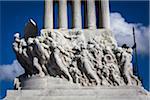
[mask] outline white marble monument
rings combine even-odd
[[[95,1],[91,0],[84,1],[87,5],[87,29],[82,29],[81,8],[81,0],[72,0],[73,14],[73,29],[68,29],[67,8],[67,0],[58,0],[59,8],[59,29],[53,29],[53,7],[54,1],[50,0],[46,0],[45,3],[44,26],[39,36],[34,36],[30,37],[27,32],[26,35],[27,39],[20,38],[19,33],[14,34],[15,39],[13,45],[14,50],[16,54],[17,59],[22,66],[25,70],[25,73],[19,77],[15,81],[16,90],[8,90],[6,100],[67,100],[65,99],[74,100],[81,100],[85,99],[90,100],[149,100],[149,93],[142,88],[141,83],[137,77],[133,73],[131,59],[132,61],[132,49],[128,47],[118,47],[117,43],[111,32],[110,28],[109,9],[109,0],[103,0],[99,1],[99,13],[100,17],[98,17],[100,20],[99,24],[100,28],[96,27]],[[36,27],[36,24],[31,19],[29,23]]]

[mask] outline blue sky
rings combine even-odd
[[[21,33],[21,36],[23,36],[23,32],[25,23],[31,18],[32,18],[37,22],[39,29],[42,29],[43,23],[43,19],[44,9],[44,2],[42,1],[32,1],[28,2],[22,1],[24,2],[18,1],[0,1],[0,49],[0,65],[12,64],[15,59],[16,59],[15,54],[12,49],[13,35],[16,31],[17,32]],[[149,2],[147,1],[111,1],[110,4],[110,11],[112,12],[112,16],[119,16],[120,13],[121,17],[116,17],[119,18],[123,18],[125,19],[124,22],[129,25],[132,23],[135,25],[138,25],[138,23],[143,24],[139,27],[148,27],[149,25]],[[143,84],[146,89],[148,90],[149,88],[149,62],[149,51],[148,53],[142,52],[141,53],[139,49],[138,58],[139,64],[139,73],[143,80]],[[11,89],[13,88],[13,84],[12,81],[8,80],[0,80],[0,98],[5,96],[6,89]],[[55,19],[55,28],[58,26],[57,21],[59,20]],[[58,8],[57,10],[58,5],[55,5],[56,11],[57,12],[58,12]],[[72,12],[69,9],[68,8],[68,13]],[[55,16],[57,16],[57,13],[55,13]],[[69,26],[71,23],[70,22],[69,20]],[[0,67],[4,67],[5,66],[0,66]],[[117,14],[114,13],[117,12]],[[71,17],[68,18],[71,19]],[[144,46],[149,46],[147,45],[146,45]],[[71,27],[70,25],[69,28]]]

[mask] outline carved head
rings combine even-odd
[[[15,33],[14,36],[16,38],[20,38],[20,34],[19,33]]]
[[[33,42],[33,38],[28,38],[28,42],[27,40],[28,45],[32,44]]]

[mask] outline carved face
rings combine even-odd
[[[19,33],[15,33],[14,36],[16,38],[20,38],[20,37]]]
[[[132,54],[133,50],[130,48],[128,48],[127,51],[128,53]]]
[[[36,37],[35,42],[37,45],[39,42],[39,41]]]
[[[33,42],[33,38],[28,38],[28,39],[27,43],[30,44],[34,43]]]

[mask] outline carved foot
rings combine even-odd
[[[44,72],[40,72],[39,75],[39,77],[44,77],[45,75],[45,73]]]

